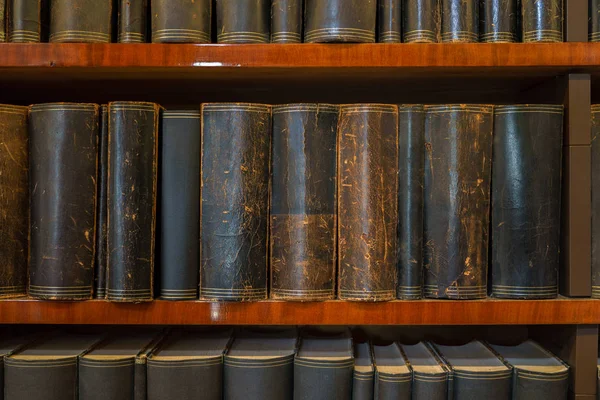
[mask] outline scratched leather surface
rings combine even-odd
[[[147,26],[146,22],[148,10],[148,0],[119,0],[118,25],[118,43],[142,43],[146,42],[147,32]]]
[[[401,16],[401,8],[402,0],[380,0],[378,7],[378,43],[401,43],[401,25],[402,21]]]
[[[596,210],[600,210],[600,105],[592,105],[592,118],[591,122],[592,128],[591,154],[592,170],[591,176],[592,182],[592,273],[592,297],[596,298],[600,298],[600,213]]]
[[[402,25],[403,33],[403,42],[408,43],[435,43],[441,40],[440,34],[441,16],[440,5],[437,0],[421,0],[417,1],[409,0],[403,0],[403,6],[402,13],[403,21]]]
[[[442,42],[478,42],[479,38],[479,0],[442,0],[442,25],[441,34]]]
[[[298,43],[302,42],[303,14],[303,0],[272,0],[271,11],[271,43]]]
[[[107,257],[107,203],[108,157],[108,110],[107,105],[102,105],[100,111],[100,125],[98,147],[99,145],[98,168],[97,202],[96,206],[97,214],[96,247],[95,284],[94,297],[103,299],[106,295],[106,279]]]
[[[8,41],[20,43],[27,42],[40,42],[41,38],[42,18],[42,5],[48,4],[42,0],[10,0],[7,17],[8,27]]]
[[[52,0],[50,4],[50,42],[76,43],[111,43],[112,9],[112,0]]]
[[[271,4],[269,0],[247,0],[243,1],[233,0],[220,0],[216,2],[217,6],[217,43],[268,43],[270,39],[271,9]]]
[[[523,42],[563,42],[563,0],[522,0],[522,36]]]
[[[211,17],[212,13],[211,4],[211,0],[152,0],[152,42],[159,43],[210,43],[211,39]]]
[[[304,41],[317,43],[324,42],[341,42],[374,43],[376,39],[377,0],[305,0],[305,26]]]
[[[520,12],[517,0],[481,0],[480,31],[480,42],[518,42],[518,37],[517,26]]]

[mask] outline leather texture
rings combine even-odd
[[[414,345],[401,345],[402,349],[407,361],[412,369],[412,400],[448,400],[448,386],[449,372],[447,367],[441,361],[435,353],[430,344],[426,342],[421,342]],[[435,365],[440,366],[439,370],[427,368]]]
[[[517,27],[518,13],[518,0],[481,0],[480,13],[481,22],[480,23],[480,41],[483,42],[509,43],[518,41]]]
[[[369,342],[354,344],[354,368],[353,377],[352,400],[373,400],[374,392],[374,371],[371,346]]]
[[[374,43],[376,38],[377,0],[305,0],[305,24],[304,41],[311,43],[343,42],[366,43]]]
[[[211,30],[212,0],[152,0],[151,8],[152,10],[152,43],[210,43],[211,39]]]
[[[600,104],[592,105],[591,112],[591,124],[592,128],[591,135],[591,159],[592,197],[592,236],[591,240],[592,250],[592,297],[600,300],[600,206]]]
[[[107,399],[116,400],[133,400],[134,381],[135,357],[124,357],[117,360],[93,360],[81,359],[79,362],[79,375],[78,400],[103,400]]]
[[[302,42],[303,14],[303,0],[272,0],[271,11],[271,43],[298,43]]]
[[[6,42],[7,39],[6,34],[6,24],[7,20],[6,15],[6,0],[0,0],[0,42]]]
[[[94,298],[103,299],[106,297],[106,280],[107,258],[107,196],[108,174],[108,109],[107,105],[102,105],[100,111],[99,147],[98,170],[97,201],[96,207],[97,213],[96,248],[95,279],[95,283]]]
[[[401,11],[402,0],[379,0],[378,31],[378,42],[383,43],[400,43],[402,39],[401,22],[402,22]]]
[[[440,41],[440,32],[441,18],[440,5],[437,0],[402,0],[403,34],[403,42],[408,43],[434,43]]]
[[[271,11],[271,4],[270,0],[246,0],[242,1],[234,0],[217,0],[217,42],[225,44],[269,43],[270,39]]]
[[[588,14],[589,18],[588,25],[588,42],[600,42],[600,0],[588,0]]]
[[[441,36],[442,42],[478,42],[479,38],[479,4],[478,0],[441,0],[442,6],[442,23]]]
[[[563,42],[563,0],[522,0],[522,42]]]
[[[59,43],[110,43],[112,34],[111,32],[112,18],[112,0],[52,0],[50,6],[50,30],[49,41]]]
[[[42,0],[8,0],[8,41],[16,43],[35,42],[41,42],[42,18]]]
[[[411,400],[412,390],[412,371],[410,367],[406,362],[400,348],[395,342],[389,345],[373,345],[373,349],[375,369],[374,396],[373,399],[378,400]]]
[[[145,43],[147,38],[147,26],[148,0],[119,0],[118,27],[118,43]]]

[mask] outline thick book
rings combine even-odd
[[[271,106],[251,103],[211,103],[202,105],[201,216],[200,298],[218,300],[251,301],[267,299],[268,247],[268,221],[271,120]]]
[[[563,0],[521,0],[522,26],[522,42],[563,42]]]
[[[211,26],[212,4],[212,0],[152,0],[151,4],[152,16],[152,43],[210,43],[211,39]]]
[[[516,346],[509,346],[491,345],[492,349],[506,362],[513,368],[512,400],[564,400],[568,399],[569,377],[569,366],[533,341],[529,340]]]
[[[336,213],[336,148],[339,107],[334,105],[305,103],[273,106],[272,182],[271,187],[270,232],[271,298],[278,299],[308,301],[335,299]]]
[[[21,350],[35,339],[33,336],[18,335],[12,334],[2,335],[0,338],[0,400],[5,400],[4,393],[4,366],[5,360],[13,354]]]
[[[403,42],[408,43],[435,43],[439,41],[441,18],[440,5],[437,0],[402,0],[402,16],[403,20],[402,27]]]
[[[97,201],[96,204],[97,216],[96,243],[95,284],[94,297],[98,299],[104,299],[106,296],[106,281],[107,257],[107,203],[108,169],[108,105],[102,105],[100,109],[100,124],[98,146],[99,146],[98,167]]]
[[[118,35],[117,39],[119,43],[145,43],[147,36],[148,0],[118,0]]]
[[[597,363],[597,399],[600,400],[600,358],[599,356]]]
[[[402,12],[401,8],[402,4],[402,0],[379,0],[378,21],[378,42],[383,43],[400,43],[402,40],[402,31],[401,27],[402,21]]]
[[[8,30],[7,34],[8,42],[20,43],[33,42],[42,42],[42,30],[44,19],[43,8],[48,4],[43,0],[7,0],[7,20]]]
[[[600,104],[596,104],[591,106],[591,134],[592,138],[591,145],[591,170],[592,188],[591,192],[592,202],[592,214],[591,219],[592,227],[591,238],[592,252],[591,256],[592,266],[592,297],[600,300],[600,140],[597,139],[600,137]]]
[[[397,235],[398,215],[398,109],[396,105],[372,104],[341,105],[338,129],[338,166],[339,209],[338,214],[339,259],[338,264],[338,298],[345,300],[370,301],[388,301],[396,298],[396,271],[398,239]]]
[[[485,298],[487,294],[488,241],[493,119],[493,106],[483,105],[457,105],[426,105],[425,138],[425,171],[424,206],[426,211],[424,221],[424,267],[425,271],[424,288],[425,297],[436,298],[465,299]]]
[[[172,110],[163,112],[162,125],[160,200],[160,298],[167,300],[193,300],[198,297],[199,269],[200,217],[200,172],[201,120],[199,110]]]
[[[0,0],[0,42],[6,42],[6,24],[7,20],[6,15],[6,0]]]
[[[272,0],[271,9],[271,43],[298,43],[302,42],[303,14],[303,0]]]
[[[490,43],[494,42],[499,43],[509,43],[518,41],[518,0],[481,0],[480,11],[480,41]]]
[[[354,343],[354,366],[353,377],[352,400],[372,400],[374,395],[374,368],[372,350],[370,342]]]
[[[395,342],[389,345],[374,345],[373,350],[375,369],[375,379],[374,400],[411,400],[412,373],[411,368],[408,364],[400,348]]]
[[[237,0],[217,0],[217,43],[226,44],[269,43],[270,39],[271,11],[271,0],[265,0],[239,1]]]
[[[4,145],[0,146],[0,202],[3,210],[0,214],[0,276],[0,298],[7,298],[26,295],[28,256],[29,230],[29,149],[28,144],[29,138],[27,125],[28,113],[27,107],[0,104],[0,142]]]
[[[588,0],[588,13],[589,17],[588,26],[588,42],[600,42],[600,0]]]
[[[50,28],[49,41],[59,43],[110,43],[112,34],[111,30],[113,11],[112,6],[114,1],[110,0],[78,0],[75,2],[72,0],[52,0],[50,4]]]
[[[442,8],[441,18],[442,22],[441,27],[441,42],[461,42],[466,43],[479,41],[479,0],[441,0]]]
[[[377,0],[305,0],[305,24],[304,41],[311,43],[343,42],[358,43],[374,43],[376,39]]]
[[[411,367],[412,371],[412,400],[448,400],[449,371],[445,364],[441,361],[435,352],[428,343],[422,342],[412,345],[401,345],[402,349],[407,361]]]
[[[494,140],[492,178],[492,200],[491,223],[492,231],[491,292],[494,297],[530,299],[555,298],[558,294],[558,284],[560,232],[562,152],[563,124],[563,105],[528,104],[496,106],[494,112]]]
[[[109,120],[108,170],[108,232],[107,299],[113,301],[131,302],[152,301],[154,291],[155,237],[157,199],[159,106],[153,103],[137,102],[113,102],[108,104]]]
[[[29,115],[30,159],[30,234],[29,269],[29,295],[36,298],[63,300],[79,300],[90,299],[93,293],[95,260],[97,172],[99,117],[99,106],[95,104],[71,103],[46,103],[31,106]]]

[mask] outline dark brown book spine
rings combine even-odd
[[[94,298],[104,299],[106,296],[106,280],[107,258],[107,198],[108,164],[108,109],[106,105],[102,105],[100,112],[100,135],[98,144],[99,148],[98,173],[97,204],[97,220],[96,243],[96,256],[95,285]]]
[[[479,4],[478,0],[441,0],[442,4],[442,25],[441,36],[442,42],[478,42],[479,38]]]
[[[270,39],[271,7],[271,2],[268,0],[253,0],[249,1],[227,0],[217,0],[217,42],[226,44],[261,43],[269,43]]]
[[[204,299],[248,301],[267,299],[267,246],[271,120],[271,107],[267,105],[244,103],[214,103],[202,105],[201,219],[200,297]]]
[[[42,0],[8,0],[8,41],[16,43],[37,42],[41,42],[42,26]]]
[[[592,179],[592,240],[592,297],[600,300],[600,104],[592,105],[591,112],[592,119],[591,122],[592,127],[591,156],[591,161],[592,167],[591,171]]]
[[[145,43],[147,34],[146,35],[147,26],[148,0],[119,0],[118,29],[118,43]]]
[[[49,42],[76,43],[111,43],[112,0],[52,0],[50,7],[50,31]]]
[[[113,301],[134,302],[149,301],[153,300],[153,280],[155,257],[155,237],[157,188],[159,106],[153,103],[131,102],[115,102],[109,104],[108,175],[108,230],[107,299]]]
[[[522,38],[523,42],[563,42],[563,0],[521,0],[522,8]]]
[[[517,29],[517,17],[518,11],[517,4],[517,0],[481,0],[480,8],[481,12],[480,39],[481,42],[518,42]]]
[[[211,37],[211,28],[212,0],[152,0],[152,43],[210,43]]]
[[[408,43],[432,43],[439,42],[440,25],[441,21],[440,8],[440,3],[436,0],[402,0],[403,34],[403,42]]]
[[[425,243],[424,260],[425,278],[424,293],[426,297],[435,298],[466,299],[485,298],[487,293],[488,239],[493,118],[493,107],[485,105],[435,105],[426,107],[425,137],[426,145],[424,205],[425,209],[424,238]]]
[[[6,0],[0,0],[0,42],[6,42]]]
[[[397,229],[398,221],[398,108],[394,105],[371,104],[341,105],[338,133],[338,183],[339,193],[338,200],[339,236],[338,297],[344,300],[377,301],[391,300],[396,298]]]
[[[383,43],[400,43],[402,38],[401,25],[401,0],[379,0],[378,35],[378,42]]]
[[[46,299],[79,300],[91,298],[93,291],[96,229],[97,149],[99,118],[99,106],[95,104],[50,103],[31,106],[29,120],[30,152],[30,184],[31,202],[29,296]]]
[[[273,107],[273,127],[271,223],[270,247],[271,255],[271,298],[278,299],[310,301],[335,299],[336,203],[336,147],[339,106],[323,104],[289,104]]]
[[[29,191],[28,182],[29,160],[27,122],[28,107],[5,105],[0,105],[0,170],[0,203],[2,207],[0,214],[0,275],[0,298],[6,298],[26,295],[29,221]]]
[[[271,8],[271,43],[298,43],[302,42],[303,14],[303,0],[273,0]]]
[[[600,0],[588,0],[588,12],[589,16],[588,31],[588,42],[600,42]]]
[[[309,43],[332,42],[374,43],[376,38],[377,0],[306,0],[305,7],[305,26],[304,41]]]

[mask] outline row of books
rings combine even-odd
[[[258,331],[245,329],[234,336],[231,331],[182,330],[156,333],[113,333],[105,336],[94,334],[53,334],[30,342],[24,337],[5,338],[0,344],[0,363],[4,371],[4,400],[101,400],[180,400],[184,399],[223,400],[457,400],[485,399],[492,400],[567,400],[569,366],[533,341],[527,341],[515,346],[494,345],[479,341],[473,341],[461,346],[440,345],[424,342],[408,345],[396,343],[372,345],[368,342],[354,343],[350,335],[297,335],[296,330],[278,331]]]
[[[360,43],[439,42],[563,42],[563,0],[444,0],[259,0],[249,1],[227,0],[95,0],[0,0],[0,17],[4,17],[7,8],[6,18],[0,18],[6,25],[8,42],[66,42],[109,43],[116,40],[121,43],[141,43],[149,41],[160,43],[242,43],[356,42]],[[4,23],[0,27],[0,31],[4,36]],[[213,19],[213,6],[216,14]]]
[[[275,106],[245,103],[206,103],[198,110],[163,110],[155,103],[116,102],[107,104],[54,103],[0,107],[0,205],[0,297],[25,295],[43,299],[80,300],[96,297],[116,301],[152,301],[156,286],[162,299],[255,301],[269,298],[306,301],[338,299],[361,301],[430,298],[470,299],[485,298],[488,292],[488,263],[491,259],[491,295],[504,298],[554,298],[558,291],[563,106],[555,105],[493,105],[289,104]],[[487,254],[491,236],[491,257]]]

